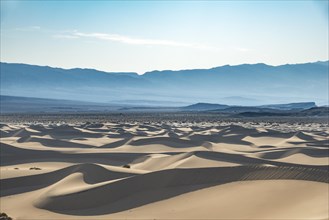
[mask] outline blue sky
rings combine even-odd
[[[1,1],[1,62],[15,62],[69,68],[79,67],[86,68],[92,68],[108,71],[132,71],[140,73],[153,70],[207,68],[229,64],[233,65],[244,63],[265,63],[274,65],[309,62],[328,59],[328,1],[183,1]]]

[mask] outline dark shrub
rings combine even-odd
[[[0,220],[12,220],[11,216],[10,218],[6,213],[0,213]]]
[[[125,168],[130,168],[130,165],[128,164],[126,164],[122,166]]]

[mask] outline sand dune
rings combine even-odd
[[[122,212],[112,215],[116,218],[125,218],[129,219],[135,216],[140,216],[145,219],[155,218],[158,219],[204,219],[205,215],[209,219],[221,219],[225,220],[230,219],[266,219],[270,220],[275,219],[327,219],[328,213],[328,197],[327,184],[315,183],[317,182],[287,180],[265,181],[257,180],[259,181],[243,181],[236,182],[204,188],[200,190],[195,190],[181,195],[133,209],[129,212]],[[169,193],[171,189],[166,189],[163,193]],[[139,199],[138,195],[131,198],[135,200]]]
[[[329,133],[326,127],[318,124],[268,123],[234,122],[210,123],[169,122],[165,123],[139,122],[124,122],[120,123],[108,122],[109,123],[23,124],[0,124],[1,140],[1,166],[0,193],[1,211],[18,219],[140,219],[328,219],[329,173],[329,146],[328,139]]]

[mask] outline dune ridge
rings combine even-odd
[[[0,124],[1,138],[1,165],[0,192],[1,210],[18,219],[30,218],[37,219],[49,218],[54,219],[113,219],[199,219],[203,217],[213,219],[242,219],[248,217],[252,219],[299,219],[303,217],[321,219],[329,218],[328,209],[329,203],[326,199],[329,195],[329,148],[327,127],[320,123],[233,122],[210,122],[166,121],[162,123],[147,121],[124,121],[126,122],[82,123],[36,123]],[[266,213],[256,208],[263,204],[266,206]],[[266,199],[274,206],[261,203]],[[235,207],[234,203],[241,204],[241,207]],[[286,206],[279,205],[283,202]]]
[[[72,215],[75,210],[82,210],[108,205],[132,194],[150,190],[157,190],[170,187],[193,186],[193,190],[199,189],[213,185],[228,183],[236,181],[269,180],[302,180],[329,183],[329,172],[320,170],[303,168],[251,166],[244,166],[240,167],[201,168],[187,169],[179,169],[160,171],[124,179],[84,191],[66,195],[58,195],[47,198],[36,204],[37,207],[59,212],[69,211]],[[166,199],[176,195],[167,195],[162,198],[155,199]],[[123,207],[123,209],[114,211],[122,211],[128,207]],[[186,189],[182,193],[190,191]],[[154,202],[155,198],[148,202]],[[141,205],[147,204],[143,202]],[[101,195],[107,195],[106,197]]]

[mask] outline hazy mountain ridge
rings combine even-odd
[[[70,100],[66,100],[38,98],[24,97],[10,96],[6,96],[0,95],[0,113],[41,113],[70,112],[103,112],[114,111],[120,109],[121,107],[114,104],[111,105],[102,103],[88,102]]]
[[[234,116],[236,116],[236,117],[240,116],[245,117],[283,117],[281,116],[288,117],[325,117],[327,121],[329,118],[329,107],[312,107],[314,108],[307,109],[300,111],[287,111],[273,112],[269,111],[259,112],[242,112]]]
[[[226,113],[232,113],[253,112],[274,112],[295,111],[300,111],[310,109],[318,106],[313,102],[303,102],[301,103],[294,103],[280,104],[276,104],[257,106],[234,106],[218,104],[204,103],[199,103],[187,106],[180,108],[184,111],[208,111]]]
[[[113,73],[89,69],[65,69],[23,64],[17,64],[1,63],[1,95],[24,96],[57,99],[67,99],[100,102],[110,102],[114,100],[137,100],[194,103],[200,102],[213,103],[222,103],[227,100],[229,105],[263,105],[275,103],[303,102],[313,100],[321,104],[326,103],[328,99],[328,61],[300,64],[290,64],[278,66],[272,66],[264,64],[245,64],[233,66],[228,65],[209,69],[199,69],[172,71],[153,71],[140,75],[136,73]],[[227,97],[241,97],[227,99]]]
[[[152,103],[148,105],[141,105],[137,103],[132,103],[128,105],[124,103],[106,103],[88,102],[69,100],[62,100],[24,97],[6,96],[0,96],[0,112],[3,113],[89,113],[101,113],[118,112],[122,113],[131,112],[186,112],[184,113],[192,112],[196,113],[197,112],[213,114],[217,114],[225,116],[244,116],[248,117],[265,116],[328,116],[327,111],[329,107],[317,107],[314,102],[302,103],[274,104],[268,106],[233,106],[220,104],[204,103],[199,103],[187,106],[178,107],[166,106],[159,102],[157,106]]]
[[[315,103],[316,102],[302,102],[300,103],[296,103],[280,104],[264,105],[260,107],[275,109],[282,110],[300,109],[309,109],[315,107],[317,107]]]
[[[197,103],[195,104],[183,107],[180,109],[187,111],[205,111],[214,110],[225,109],[229,107],[228,105],[219,104],[205,103]]]

